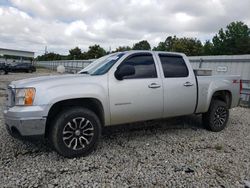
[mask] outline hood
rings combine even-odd
[[[31,78],[20,80],[14,81],[9,84],[15,87],[16,88],[35,87],[44,87],[48,88],[49,87],[53,87],[61,85],[65,85],[75,83],[80,81],[81,80],[81,82],[85,82],[89,80],[89,81],[95,79],[93,78],[97,76],[92,76],[85,74],[68,74],[64,75],[60,75],[46,76]],[[79,79],[79,78],[83,78],[83,79]]]

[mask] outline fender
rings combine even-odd
[[[230,80],[225,80],[218,82],[215,81],[217,80],[212,80],[214,81],[210,81],[210,83],[206,86],[201,89],[199,89],[199,93],[201,93],[200,98],[198,103],[199,105],[197,109],[197,112],[207,112],[209,108],[212,98],[215,93],[219,91],[229,91],[227,92],[232,93],[230,89],[232,84]]]
[[[40,91],[38,96],[36,96],[41,105],[44,106],[44,116],[47,116],[51,107],[56,103],[65,100],[80,98],[94,98],[100,101],[102,105],[104,110],[105,124],[109,124],[110,122],[110,113],[108,99],[108,90],[100,84],[94,83],[76,83],[72,84],[65,84],[52,87],[45,89],[47,90]]]

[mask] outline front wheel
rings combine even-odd
[[[85,108],[77,107],[73,107],[59,114],[55,120],[50,130],[50,140],[56,151],[60,154],[66,157],[70,158],[82,156],[85,156],[92,152],[97,145],[99,138],[101,134],[101,124],[96,114],[89,110]]]
[[[202,119],[203,119],[203,123],[209,131],[218,132],[222,130],[226,127],[228,121],[229,115],[229,111],[226,103],[222,101],[218,100],[212,100],[209,108],[208,112],[203,114]]]

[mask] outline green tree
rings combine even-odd
[[[171,37],[173,36],[168,36],[165,40],[164,42],[159,42],[158,46],[153,48],[153,50],[162,51],[174,51],[173,46],[174,42],[178,39],[177,38],[176,36]]]
[[[157,47],[154,47],[153,50],[164,51],[180,52],[185,53],[185,54],[190,56],[193,55],[201,55],[203,50],[202,47],[203,47],[201,41],[196,39],[197,38],[185,38],[187,37],[182,38],[178,38],[175,36],[168,36],[164,42],[160,42]]]
[[[81,55],[82,53],[80,48],[78,47],[76,47],[70,50],[69,51],[69,59],[81,59]]]
[[[150,44],[147,42],[149,41],[143,40],[139,42],[134,44],[132,49],[135,50],[150,50],[151,48]]]
[[[41,61],[48,61],[57,60],[61,60],[62,58],[63,57],[59,54],[53,53],[55,52],[51,52],[46,54],[45,54],[37,57],[36,60]]]
[[[171,51],[180,52],[184,53],[188,56],[193,56],[202,55],[202,46],[203,48],[201,41],[196,39],[197,38],[189,38],[183,37],[185,38],[176,38],[173,42],[172,47],[173,48],[168,51]]]
[[[95,59],[103,56],[107,54],[105,50],[101,47],[99,47],[101,46],[96,44],[92,46],[89,46],[89,49],[86,53],[86,58],[89,59]]]
[[[204,43],[203,48],[202,56],[203,55],[213,55],[213,52],[214,48],[213,43],[208,40]]]
[[[167,51],[167,47],[165,42],[159,42],[157,47],[154,47],[153,50],[156,51]]]
[[[248,26],[242,22],[232,22],[226,27],[225,31],[222,29],[219,30],[218,34],[215,35],[212,40],[213,41],[214,49],[214,54],[219,55],[228,55],[235,54],[233,55],[240,54],[246,54],[250,53],[250,30]]]
[[[168,36],[165,41],[166,47],[168,52],[169,51],[174,51],[173,46],[173,45],[177,39],[177,37],[175,36],[171,37],[173,36]]]
[[[80,56],[81,61],[82,60],[86,60],[89,59],[88,56],[87,52],[82,52]]]
[[[120,46],[117,48],[116,49],[114,52],[120,52],[127,51],[131,50],[131,47],[127,46]]]

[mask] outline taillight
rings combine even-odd
[[[242,84],[242,80],[240,80],[240,95],[242,92],[243,87]]]

